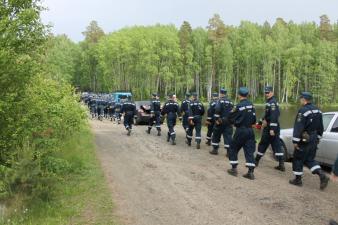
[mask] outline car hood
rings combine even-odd
[[[280,131],[280,135],[283,136],[292,136],[293,134],[293,128],[288,128],[290,129],[283,129]]]

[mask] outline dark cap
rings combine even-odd
[[[306,100],[312,100],[313,97],[311,93],[309,92],[302,92],[300,96],[300,98],[304,98]]]
[[[156,93],[152,93],[153,98],[154,97],[157,97],[159,95]]]
[[[223,95],[227,94],[227,90],[223,88],[220,89],[220,94],[225,94]]]
[[[212,93],[212,97],[218,97],[219,95],[219,94],[215,92],[216,93]]]
[[[172,97],[176,94],[172,93],[169,93],[168,96],[170,98],[174,98]]]
[[[191,95],[191,94],[187,92],[185,95],[186,97],[190,97]]]
[[[249,93],[249,92],[248,88],[244,87],[240,87],[238,93],[240,96],[246,97]]]
[[[198,96],[196,92],[193,92],[192,95],[193,97],[197,97]]]
[[[267,86],[264,88],[264,92],[267,93],[272,92],[273,91],[273,87],[271,86]]]

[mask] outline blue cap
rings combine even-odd
[[[267,86],[264,88],[264,92],[267,93],[272,92],[273,91],[273,87],[271,86]]]
[[[249,92],[248,88],[244,87],[240,87],[238,93],[240,96],[246,97],[249,93]]]
[[[212,97],[218,97],[219,96],[218,93],[214,92],[216,93],[212,93]]]
[[[227,90],[223,88],[220,89],[220,94],[225,94],[223,95],[227,94]]]
[[[302,92],[300,96],[300,98],[303,98],[307,100],[312,100],[313,97],[311,93],[309,92]]]

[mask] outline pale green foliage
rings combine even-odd
[[[334,88],[338,83],[338,55],[337,51],[338,33],[338,24],[331,24],[327,16],[322,16],[320,26],[313,23],[296,24],[292,21],[286,22],[279,17],[273,25],[265,22],[262,26],[245,20],[237,27],[226,26],[220,16],[216,14],[209,21],[207,28],[194,28],[185,20],[179,30],[172,26],[157,25],[126,28],[112,33],[98,40],[98,45],[92,45],[93,49],[83,48],[92,42],[87,39],[81,43],[83,60],[78,66],[80,72],[76,74],[75,84],[80,86],[83,90],[110,91],[121,89],[132,90],[136,99],[148,98],[150,93],[156,91],[163,95],[169,92],[176,92],[178,96],[183,96],[186,91],[197,91],[201,98],[209,98],[212,92],[224,87],[228,89],[229,96],[234,98],[239,86],[247,86],[250,90],[252,101],[263,101],[263,86],[272,85],[276,95],[280,102],[291,103],[295,102],[301,91],[312,91],[316,97],[316,101],[321,104],[327,104],[338,101]],[[95,67],[96,85],[93,85],[93,79],[89,72],[92,64],[86,58],[90,58],[100,66]],[[96,32],[102,35],[103,31],[97,27]]]
[[[51,197],[54,183],[63,178],[63,174],[71,171],[71,162],[54,156],[59,151],[63,142],[69,140],[73,134],[79,131],[85,120],[84,110],[80,106],[73,89],[69,83],[73,79],[76,65],[74,60],[78,46],[72,43],[65,37],[50,37],[47,42],[47,29],[40,21],[40,0],[14,0],[10,1],[4,0],[0,6],[0,125],[0,198],[4,199],[17,193],[25,194],[46,199]]]

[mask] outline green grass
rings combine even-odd
[[[47,225],[72,224],[117,224],[116,219],[113,214],[114,208],[111,195],[106,182],[95,153],[95,148],[93,138],[89,128],[85,128],[69,142],[65,144],[63,149],[58,156],[69,161],[74,169],[72,173],[68,174],[62,181],[56,184],[52,200],[47,202],[35,199],[29,199],[18,196],[11,201],[8,211],[12,215],[2,224]]]

